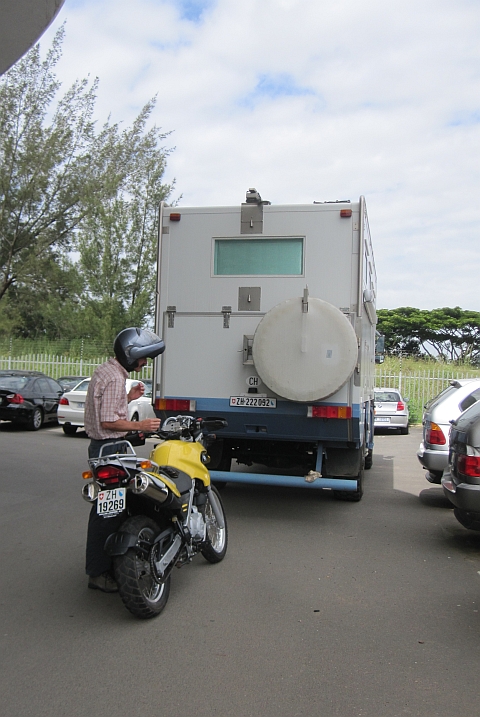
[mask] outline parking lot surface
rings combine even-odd
[[[170,601],[162,615],[151,621],[137,621],[123,607],[118,597],[88,590],[83,565],[88,506],[80,496],[88,442],[83,433],[67,438],[58,426],[31,433],[1,423],[0,534],[2,549],[2,574],[0,584],[0,689],[4,717],[160,717],[191,713],[198,717],[334,717],[443,717],[478,717],[480,536],[459,526],[440,488],[427,483],[416,455],[421,429],[414,427],[408,435],[376,435],[373,469],[366,472],[364,499],[359,504],[334,501],[332,493],[229,484],[222,493],[229,523],[230,543],[225,561],[213,566],[201,559],[173,573]],[[139,450],[147,456],[152,443]]]

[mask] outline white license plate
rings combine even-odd
[[[83,402],[78,402],[76,403],[75,404],[76,408],[83,408],[85,407],[85,403]]]
[[[375,417],[375,422],[380,422],[389,423],[390,421],[390,417],[377,417],[379,416]]]
[[[276,408],[276,399],[264,397],[254,396],[230,396],[230,407],[251,407],[272,408]]]
[[[111,489],[100,491],[97,498],[97,514],[105,516],[112,516],[122,512],[126,506],[126,488],[120,488],[118,489]]]

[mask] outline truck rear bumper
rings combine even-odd
[[[210,475],[213,482],[218,481],[225,481],[231,483],[244,483],[266,485],[315,489],[329,489],[345,491],[357,491],[357,480],[352,479],[320,477],[316,478],[313,482],[307,482],[303,476],[280,475],[231,471],[211,471]]]

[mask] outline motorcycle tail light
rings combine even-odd
[[[480,478],[480,456],[472,456],[461,454],[458,457],[457,468],[458,472],[466,476]]]
[[[103,484],[110,486],[115,484],[119,484],[124,479],[129,477],[127,472],[122,467],[113,465],[105,465],[98,467],[95,471],[95,476],[97,480]]]
[[[17,394],[11,394],[6,397],[8,399],[9,403],[16,404],[20,404],[24,402],[24,397],[19,394],[15,393]]]
[[[446,445],[446,438],[441,428],[437,424],[432,422],[427,427],[425,436],[425,440],[428,444],[433,445]]]

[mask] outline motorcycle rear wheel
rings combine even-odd
[[[156,617],[166,606],[170,590],[170,575],[163,584],[158,584],[151,574],[150,560],[131,548],[124,554],[114,558],[114,570],[120,596],[126,608],[138,618],[145,619]],[[152,543],[159,532],[159,528],[155,522],[149,518],[140,515],[129,518],[122,525],[119,532],[126,532],[137,535],[137,541]]]
[[[207,499],[204,510],[204,514],[206,525],[206,538],[204,547],[201,549],[201,553],[206,560],[211,563],[217,563],[224,559],[227,550],[228,542],[228,531],[226,518],[219,492],[216,487],[212,485],[211,489],[215,494],[220,511],[221,511],[225,527],[221,529],[218,523],[210,501]]]

